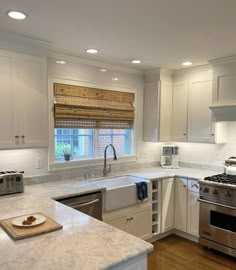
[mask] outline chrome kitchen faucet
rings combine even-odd
[[[111,164],[109,164],[109,168],[107,170],[107,150],[109,147],[110,146],[111,146],[113,150],[114,160],[117,160],[117,157],[115,147],[114,148],[113,144],[110,144],[106,146],[104,150],[104,164],[103,173],[103,177],[107,176],[108,173],[111,172]]]

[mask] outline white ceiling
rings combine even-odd
[[[134,67],[128,61],[134,58],[142,59],[144,63],[136,68],[144,69],[163,67],[177,69],[182,68],[181,63],[189,59],[196,65],[206,64],[208,60],[236,55],[236,36],[235,32],[236,20],[236,0],[230,0],[0,0],[0,31],[14,32],[38,39],[47,41],[51,43],[50,49],[67,54],[125,66]],[[6,10],[16,9],[24,11],[30,16],[24,21],[12,20],[6,16]],[[85,52],[85,48],[99,48],[99,55],[88,56]]]

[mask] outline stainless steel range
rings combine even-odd
[[[200,237],[199,242],[205,246],[215,249],[230,255],[236,257],[236,175],[219,174],[217,175],[211,176],[199,181],[200,185],[200,195],[199,199],[200,205],[200,216],[199,231]]]

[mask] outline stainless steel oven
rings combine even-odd
[[[236,257],[236,176],[229,176],[225,174],[216,175],[207,177],[203,180],[199,180],[200,186],[200,195],[199,199],[200,205],[199,234],[200,235],[199,242],[205,246],[218,250],[232,256]]]
[[[217,203],[199,199],[200,203],[200,222],[199,227],[200,239],[200,243],[207,245],[209,247],[215,248],[232,256],[236,256],[236,208],[231,206],[222,205]]]

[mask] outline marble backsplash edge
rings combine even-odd
[[[207,164],[193,163],[183,162],[179,162],[179,166],[181,167],[195,169],[206,170],[211,171],[215,171],[217,173],[223,173],[224,171],[224,166],[212,165]]]
[[[41,184],[43,183],[59,181],[75,179],[82,180],[89,179],[98,178],[102,177],[103,167],[102,165],[96,165],[98,166],[80,168],[77,170],[70,171],[64,172],[58,171],[58,173],[49,174],[40,176],[29,177],[25,177],[24,180],[24,185],[28,185]],[[151,162],[142,163],[134,162],[129,162],[117,164],[118,165],[114,164],[112,166],[112,172],[111,176],[116,175],[120,173],[122,174],[131,170],[146,168],[155,167],[160,166],[160,162],[156,161]]]
[[[78,170],[69,171],[65,172],[60,172],[52,174],[42,175],[44,176],[24,177],[24,184],[27,185],[41,184],[43,183],[59,181],[75,179],[84,180],[85,178],[90,179],[102,177],[103,166],[99,165],[98,166],[88,167],[79,168]],[[160,166],[160,162],[156,161],[151,162],[140,163],[136,162],[130,162],[122,163],[117,165],[113,164],[112,167],[112,172],[111,176],[116,175],[120,173],[122,174],[132,170],[138,169],[142,169]],[[195,169],[214,171],[217,173],[223,173],[223,166],[210,165],[194,163],[183,162],[179,162],[180,167]]]

